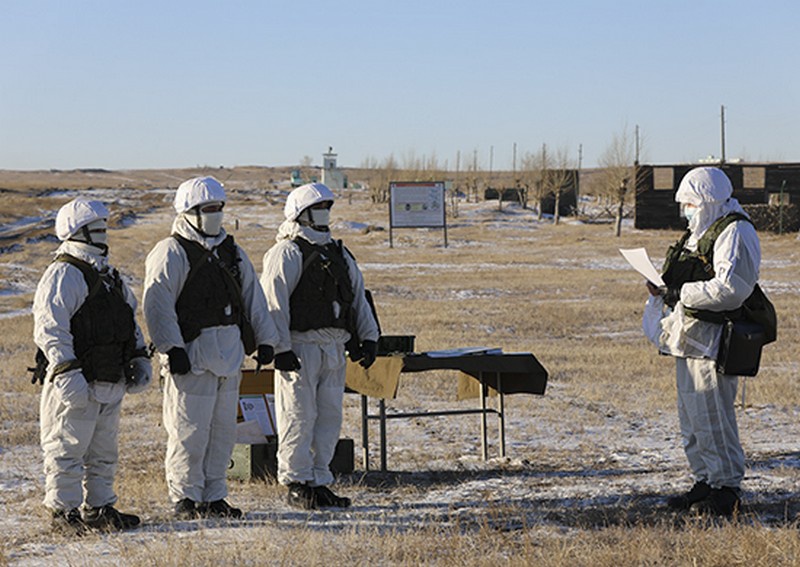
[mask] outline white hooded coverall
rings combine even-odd
[[[88,297],[89,289],[79,268],[64,262],[53,262],[46,269],[37,287],[33,305],[35,343],[45,354],[49,363],[40,401],[40,440],[44,458],[45,486],[44,506],[52,510],[71,510],[84,504],[91,509],[113,504],[118,500],[113,486],[118,460],[118,437],[121,403],[127,387],[130,392],[142,390],[147,383],[127,384],[124,380],[116,383],[99,381],[88,383],[79,368],[52,377],[54,366],[76,359],[69,322]],[[101,272],[110,269],[106,258],[98,248],[82,242],[64,241],[57,250],[56,255],[67,254],[90,264]],[[136,298],[123,282],[124,299],[136,313]],[[144,349],[144,342],[140,327],[135,323],[136,348]],[[145,366],[149,367],[149,361],[142,356]],[[146,370],[140,374],[150,380]]]
[[[314,244],[323,245],[331,242],[331,233],[318,231],[289,219],[280,225],[275,245],[264,255],[261,282],[280,338],[274,352],[294,351],[302,365],[300,371],[275,371],[276,406],[278,434],[278,481],[285,485],[294,482],[307,483],[312,486],[326,486],[334,481],[329,465],[333,457],[341,429],[346,367],[344,344],[350,339],[350,332],[339,328],[323,328],[300,332],[290,330],[290,298],[302,275],[303,257],[301,250],[293,241],[298,236]],[[355,298],[357,332],[361,341],[377,341],[379,334],[377,325],[365,296],[363,277],[354,259],[345,251],[345,257]]]
[[[164,377],[163,420],[168,436],[165,470],[170,498],[174,503],[187,497],[197,503],[219,501],[227,496],[226,474],[236,437],[236,424],[241,368],[245,355],[239,327],[235,325],[216,326],[203,329],[198,337],[185,345],[179,325],[176,304],[190,271],[190,262],[180,243],[175,238],[169,237],[159,242],[147,256],[143,301],[143,309],[151,339],[161,356],[161,372]],[[241,285],[244,307],[254,329],[257,345],[277,343],[277,333],[252,264],[244,251],[237,244],[242,280]],[[173,223],[172,231],[209,249],[218,245],[227,237],[224,229],[216,236],[202,237],[183,215],[178,215]],[[174,347],[185,348],[191,363],[191,373],[184,375],[171,375],[166,352]]]
[[[731,223],[715,241],[713,259],[714,277],[706,281],[686,282],[680,289],[680,300],[672,310],[665,308],[662,296],[650,296],[645,307],[643,326],[646,336],[664,353],[676,357],[677,402],[684,449],[696,481],[703,481],[715,488],[725,487],[739,488],[744,475],[744,454],[740,443],[734,406],[738,382],[738,377],[719,374],[716,370],[716,359],[722,332],[722,324],[701,321],[685,314],[684,307],[714,311],[732,310],[740,307],[751,293],[759,277],[760,245],[755,228],[747,220]],[[733,198],[730,183],[708,174],[709,168],[697,168],[686,175],[676,194],[676,201],[695,205],[699,208],[688,224],[691,234],[686,247],[691,251],[696,250],[698,241],[715,220],[734,212],[745,214],[737,200]]]

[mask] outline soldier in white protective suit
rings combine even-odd
[[[183,182],[176,192],[174,205],[177,215],[173,223],[171,236],[159,242],[147,256],[143,308],[151,339],[161,356],[161,373],[164,378],[163,421],[168,437],[165,465],[169,495],[177,518],[215,517],[240,518],[243,511],[228,504],[226,475],[236,436],[236,424],[241,368],[245,355],[255,351],[258,364],[267,364],[272,361],[277,333],[252,264],[246,254],[222,228],[223,213],[226,197],[223,186],[213,177],[198,177]]]
[[[107,225],[108,209],[98,201],[76,199],[62,206],[56,217],[56,234],[62,242],[38,284],[33,304],[34,340],[39,349],[36,379],[44,382],[40,405],[41,445],[44,456],[45,490],[44,505],[51,511],[54,530],[81,535],[86,529],[127,529],[140,525],[139,517],[117,511],[114,506],[118,498],[113,487],[118,461],[118,437],[121,404],[124,394],[139,392],[150,383],[152,370],[141,332],[135,320],[136,300],[117,272],[108,262]]]
[[[727,516],[736,512],[740,504],[740,484],[744,475],[744,454],[740,443],[734,405],[739,378],[717,372],[716,360],[721,341],[723,316],[740,308],[753,291],[759,277],[760,245],[756,231],[736,199],[732,198],[732,183],[721,169],[710,167],[692,169],[682,180],[675,197],[688,221],[688,233],[668,254],[664,274],[667,290],[647,282],[651,295],[647,302],[643,319],[644,333],[662,352],[676,358],[677,400],[683,445],[695,480],[693,487],[686,493],[667,499],[672,509],[688,509],[696,503],[700,509]],[[709,249],[712,260],[698,253],[698,246]]]
[[[345,343],[349,344],[350,357],[366,368],[375,361],[379,331],[376,320],[366,299],[363,278],[354,258],[340,242],[332,239],[329,227],[330,212],[335,196],[324,184],[314,183],[295,188],[288,196],[284,210],[286,220],[279,227],[276,244],[264,255],[261,282],[279,334],[275,360],[275,381],[278,440],[278,482],[288,486],[288,504],[309,510],[319,507],[348,507],[351,499],[335,495],[328,487],[334,480],[329,465],[333,457],[341,428],[346,366]]]

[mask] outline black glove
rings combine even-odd
[[[275,369],[283,371],[295,371],[300,369],[301,365],[299,360],[294,352],[292,350],[279,353],[274,357],[274,365]]]
[[[358,339],[354,334],[349,341],[345,344],[345,348],[351,361],[356,362],[362,359],[364,355],[361,347],[358,342]]]
[[[359,364],[367,370],[375,361],[377,353],[377,341],[364,340],[361,345],[361,349],[363,353],[363,357],[360,361]]]
[[[174,347],[167,352],[169,360],[169,370],[172,375],[181,375],[189,373],[191,370],[191,364],[188,356],[185,350],[180,347]]]
[[[664,300],[665,304],[672,308],[680,301],[680,288],[668,287],[663,295]]]
[[[264,365],[268,364],[273,361],[274,355],[274,350],[272,346],[268,344],[263,344],[257,346],[257,353],[255,357],[256,362],[260,365]]]

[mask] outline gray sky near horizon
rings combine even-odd
[[[316,165],[330,145],[338,153],[340,166],[355,167],[394,156],[398,163],[424,157],[452,170],[477,160],[479,168],[511,169],[514,144],[517,159],[546,145],[554,151],[562,149],[584,167],[594,167],[615,136],[639,128],[643,161],[657,163],[689,162],[721,153],[720,106],[726,106],[726,158],[756,161],[800,161],[800,78],[793,65],[800,50],[800,5],[795,1],[550,1],[405,0],[401,1],[231,1],[3,0],[0,24],[0,169],[96,168],[125,169],[197,166],[294,165],[308,155]]]

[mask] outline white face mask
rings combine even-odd
[[[107,252],[108,248],[107,221],[104,219],[99,219],[87,224],[76,232],[69,240],[87,243],[96,247],[105,253]]]
[[[687,221],[691,221],[691,220],[696,213],[698,209],[697,207],[684,205],[682,208],[682,215]]]
[[[220,211],[211,213],[199,213],[199,222],[197,213],[193,212],[186,213],[186,217],[189,223],[199,231],[209,236],[217,236],[221,231],[223,220],[224,212]]]
[[[219,212],[209,213],[200,213],[201,221],[202,225],[201,230],[207,234],[213,236],[219,235],[221,231],[222,227],[224,212],[220,211]]]
[[[312,225],[321,227],[325,227],[329,226],[330,218],[330,209],[309,209],[310,218]]]
[[[103,219],[100,219],[86,225],[89,231],[92,244],[97,244],[107,246],[108,241],[107,226],[107,221]]]

